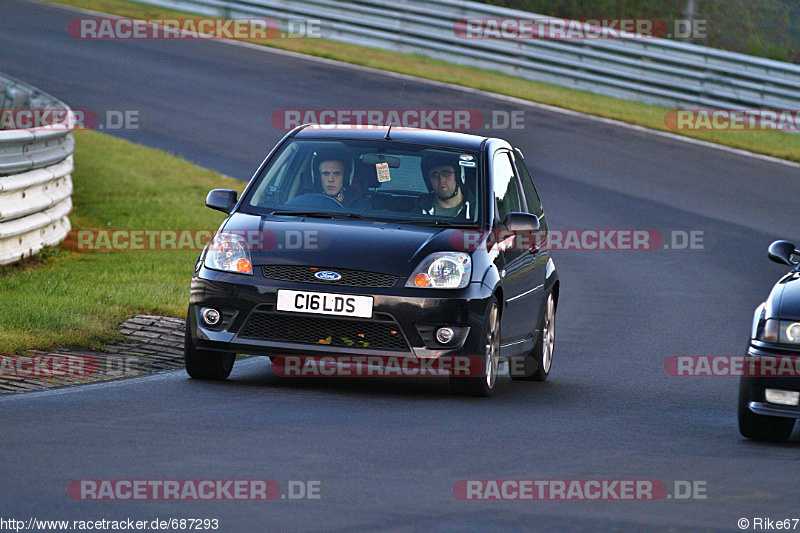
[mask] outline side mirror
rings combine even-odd
[[[777,263],[795,267],[798,263],[791,260],[792,256],[798,253],[794,244],[790,242],[782,240],[778,240],[771,244],[768,249],[768,258]]]
[[[230,214],[238,199],[238,193],[234,190],[216,189],[209,192],[205,201],[205,205],[210,208]]]
[[[538,217],[529,213],[517,212],[512,212],[507,214],[503,222],[508,231],[517,232],[538,231],[540,228],[540,223]]]

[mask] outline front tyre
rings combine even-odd
[[[552,292],[548,294],[545,309],[545,313],[540,324],[536,344],[531,353],[521,358],[512,359],[509,364],[509,374],[513,380],[534,381],[546,381],[549,375],[553,359],[555,336],[555,324],[556,308],[554,296]]]
[[[747,438],[760,441],[775,442],[780,442],[788,440],[794,427],[795,420],[791,418],[776,417],[754,414],[748,407],[749,402],[753,400],[753,390],[748,378],[742,377],[740,381],[738,400],[738,425],[741,435]]]
[[[225,380],[231,373],[235,360],[235,354],[230,354],[197,349],[192,340],[190,323],[191,315],[187,315],[185,331],[184,352],[185,367],[189,376],[195,379],[208,380]]]
[[[492,296],[489,302],[487,313],[485,317],[482,333],[484,353],[483,360],[483,371],[481,376],[460,377],[450,376],[450,388],[454,394],[471,396],[488,397],[494,393],[498,373],[500,349],[500,315],[498,303],[496,297]]]

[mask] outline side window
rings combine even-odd
[[[285,202],[287,194],[294,194],[295,191],[288,191],[289,187],[296,188],[299,184],[295,182],[294,176],[290,174],[290,168],[294,166],[295,170],[299,166],[301,162],[298,155],[300,152],[298,144],[292,144],[279,154],[275,162],[271,167],[268,174],[262,180],[258,187],[253,193],[249,202],[250,206],[255,206],[266,205]],[[310,153],[305,157],[310,160]],[[283,189],[283,193],[279,192]]]
[[[541,202],[530,174],[522,158],[518,156],[514,156],[515,167],[518,175],[521,181],[528,208],[532,214],[539,216],[542,214]]]
[[[499,151],[495,153],[492,166],[494,185],[494,191],[497,207],[497,216],[500,221],[504,220],[508,213],[522,211],[518,183],[509,157],[509,153],[505,151]]]

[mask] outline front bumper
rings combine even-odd
[[[759,415],[789,418],[800,419],[800,407],[795,407],[780,405],[764,402],[752,401],[748,403],[748,408],[754,413]]]
[[[436,358],[445,355],[482,355],[485,350],[481,333],[491,291],[482,283],[473,283],[461,290],[439,290],[406,288],[401,278],[391,287],[358,287],[316,283],[278,281],[264,278],[257,266],[252,277],[206,269],[201,266],[192,280],[188,323],[193,342],[198,349],[271,356],[284,355],[374,355],[416,358]],[[276,311],[277,289],[288,289],[352,295],[373,296],[373,317],[369,319],[342,318],[329,315],[285,312]],[[220,309],[226,318],[224,326],[209,327],[200,319],[198,310],[202,307]],[[461,334],[445,346],[433,339],[433,330],[443,326],[452,326]],[[387,332],[395,337],[392,342],[385,342]],[[371,337],[384,339],[376,343]]]
[[[800,392],[800,372],[791,377],[784,371],[781,376],[764,375],[750,376],[745,376],[741,378],[743,385],[750,388],[750,398],[753,400],[748,403],[748,408],[754,413],[760,415],[800,419],[800,406],[794,406],[771,403],[766,401],[765,389],[775,389]],[[792,350],[786,350],[758,343],[750,346],[748,350],[748,357],[753,358],[767,357],[777,359],[776,371],[780,369],[800,369],[800,352]],[[784,365],[779,364],[785,358]]]

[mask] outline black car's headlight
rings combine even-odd
[[[425,258],[415,269],[406,283],[406,287],[429,288],[447,288],[458,289],[466,287],[470,282],[472,269],[471,258],[466,252],[436,252]]]
[[[758,328],[757,339],[764,342],[800,346],[800,321],[769,319],[763,322],[763,326]]]
[[[779,343],[784,344],[800,345],[800,321],[784,321],[782,319],[779,323]]]
[[[247,245],[246,239],[242,236],[231,233],[218,233],[209,245],[205,258],[204,264],[207,268],[224,271],[248,275],[253,275],[253,271],[251,257]]]

